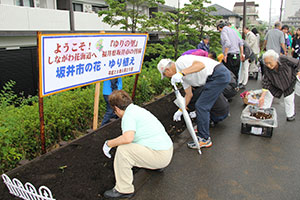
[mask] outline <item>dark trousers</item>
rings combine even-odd
[[[104,99],[106,103],[106,112],[103,118],[101,125],[102,126],[108,123],[109,123],[111,118],[117,118],[117,116],[115,115],[113,110],[109,104],[108,100],[108,96],[110,95],[103,95]]]
[[[239,76],[240,62],[240,55],[238,54],[228,54],[227,56],[227,60],[226,64],[223,60],[223,64],[236,76],[237,80],[239,80]]]
[[[226,67],[222,64],[220,64],[216,66],[212,75],[208,77],[206,83],[202,92],[197,100],[195,104],[196,113],[197,117],[197,125],[198,133],[201,138],[207,139],[210,137],[209,130],[210,115],[210,111],[219,96],[230,81],[231,78],[230,73]]]

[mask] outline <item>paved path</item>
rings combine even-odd
[[[285,117],[283,99],[274,101],[273,106],[277,109],[279,126],[273,130],[273,138],[265,138],[257,136],[247,135],[240,133],[240,115],[244,106],[238,95],[231,103],[230,107],[231,116],[214,128],[210,129],[213,143],[212,147],[208,149],[203,149],[203,154],[199,155],[195,150],[188,149],[186,145],[186,140],[190,140],[189,136],[187,132],[182,133],[183,142],[177,147],[172,161],[168,168],[162,173],[155,172],[151,172],[147,182],[139,187],[134,199],[141,200],[234,200],[300,200],[300,194],[300,114],[296,115],[296,121],[292,122],[287,122]],[[250,80],[247,89],[260,88],[260,81]],[[296,96],[296,112],[300,113],[300,101],[300,97]]]

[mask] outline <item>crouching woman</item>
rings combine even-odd
[[[279,56],[274,50],[268,50],[263,56],[264,63],[268,67],[265,71],[264,77],[262,82],[263,90],[261,97],[259,100],[259,105],[262,107],[270,107],[272,103],[273,97],[280,98],[283,94],[284,98],[284,102],[287,121],[291,121],[295,120],[295,107],[294,98],[295,94],[294,89],[297,77],[295,76],[300,76],[300,61],[294,58],[288,57],[283,55]],[[265,98],[269,99],[265,102]],[[269,94],[266,96],[267,92]]]
[[[173,144],[171,139],[166,132],[164,127],[158,119],[151,113],[145,109],[133,104],[129,94],[121,90],[115,90],[109,97],[109,103],[117,116],[121,118],[121,123],[122,135],[116,138],[106,141],[103,147],[104,154],[110,158],[111,156],[109,152],[111,148],[118,147],[116,153],[114,161],[114,170],[116,183],[114,188],[105,192],[104,195],[107,198],[129,198],[133,196],[134,192],[132,167],[137,167],[151,169],[161,169],[166,167],[170,163],[173,153]]]

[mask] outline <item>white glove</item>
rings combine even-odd
[[[196,111],[193,111],[189,113],[190,118],[196,118]]]
[[[171,84],[173,85],[177,83],[182,83],[183,82],[182,77],[183,77],[182,73],[178,72],[172,76],[171,80]]]
[[[106,140],[103,146],[103,151],[105,155],[109,158],[111,158],[111,154],[109,152],[111,149],[112,148],[107,145],[107,141]]]
[[[175,122],[180,121],[181,121],[181,117],[183,113],[179,108],[178,111],[176,111],[173,117],[173,121],[177,121]]]

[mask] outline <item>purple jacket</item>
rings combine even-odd
[[[189,50],[183,53],[182,56],[187,55],[192,55],[201,56],[208,57],[208,52],[205,51],[201,49],[192,49],[190,50]]]

